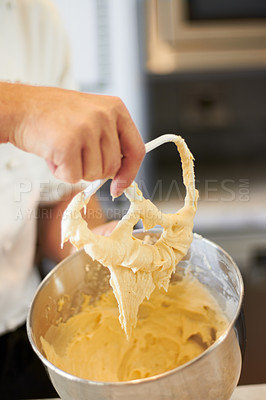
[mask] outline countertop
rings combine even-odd
[[[248,385],[238,386],[234,392],[232,397],[231,400],[265,400],[266,398],[266,384],[261,384],[259,385]]]
[[[248,385],[238,386],[233,394],[233,395],[230,400],[265,400],[266,398],[266,384],[261,384],[259,385]],[[60,400],[58,399],[49,399],[52,400]]]

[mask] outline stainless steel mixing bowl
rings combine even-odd
[[[153,377],[126,382],[98,382],[81,379],[64,372],[48,361],[45,357],[39,337],[44,336],[51,324],[55,324],[60,319],[65,320],[78,311],[83,300],[82,293],[90,294],[95,300],[109,288],[109,274],[108,269],[95,262],[82,250],[67,258],[57,265],[43,281],[37,291],[31,306],[27,322],[28,336],[34,350],[47,368],[52,382],[60,397],[64,400],[112,400],[146,400],[150,398],[154,400],[228,400],[235,388],[239,379],[242,361],[241,350],[241,342],[243,338],[242,325],[238,323],[243,297],[243,283],[240,272],[231,257],[222,249],[213,243],[195,234],[188,255],[180,262],[172,279],[176,279],[177,275],[182,274],[186,268],[190,268],[192,274],[196,276],[211,292],[227,315],[230,322],[228,327],[221,337],[201,355],[189,362],[175,369]],[[61,310],[58,302],[64,295],[67,300]],[[135,232],[139,236],[144,234],[140,232]],[[160,234],[155,229],[154,234]]]

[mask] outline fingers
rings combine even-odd
[[[117,133],[116,128],[112,127],[108,127],[103,130],[100,136],[98,141],[93,141],[86,139],[87,141],[86,145],[83,150],[83,157],[82,161],[83,169],[83,179],[88,180],[92,180],[111,177],[115,176],[120,168],[121,164],[121,154],[120,145]]]
[[[114,197],[120,195],[131,183],[135,177],[145,154],[145,148],[139,133],[126,108],[121,100],[115,97],[99,95],[89,95],[72,92],[62,93],[59,89],[56,93],[60,100],[52,108],[49,102],[44,104],[48,111],[40,114],[42,119],[43,126],[41,130],[46,134],[42,135],[43,141],[34,151],[45,158],[51,170],[58,179],[71,183],[75,183],[81,179],[92,181],[98,179],[115,177],[110,188]],[[55,112],[57,104],[61,104],[62,110],[58,119],[59,113]],[[49,115],[44,120],[43,115]]]
[[[101,140],[101,148],[103,168],[103,177],[114,177],[117,173],[121,166],[121,153],[120,144],[116,128],[116,124],[110,130],[106,131]]]
[[[134,123],[128,113],[121,116],[118,120],[118,131],[120,142],[122,158],[121,166],[114,179],[111,185],[111,194],[115,197],[119,196],[133,181],[137,173],[143,159],[145,155],[145,147],[140,135]]]
[[[48,167],[53,174],[54,174],[57,168],[57,166],[50,160],[47,159],[45,160],[48,166]]]
[[[48,165],[50,169],[53,173],[56,178],[65,182],[72,183],[77,183],[81,178],[83,173],[82,156],[81,149],[79,148],[74,151],[70,153],[68,152],[65,153],[62,162],[49,162],[48,160]]]
[[[102,178],[103,172],[103,165],[102,154],[100,144],[100,138],[97,140],[93,140],[93,138],[88,139],[86,144],[82,150],[82,174],[81,178],[85,180],[91,181]]]
[[[116,132],[109,132],[109,134],[104,134],[97,140],[97,135],[91,136],[84,134],[86,144],[81,139],[78,145],[78,138],[76,138],[76,146],[68,149],[64,148],[61,152],[63,157],[57,157],[56,161],[46,160],[48,166],[52,173],[60,180],[71,183],[75,183],[82,179],[90,181],[103,178],[107,178],[115,176],[121,165],[121,153],[119,140]]]

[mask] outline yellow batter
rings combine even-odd
[[[138,319],[136,327],[128,341],[119,323],[117,302],[112,290],[103,295],[95,305],[88,305],[88,300],[84,305],[82,311],[69,319],[66,323],[61,323],[57,326],[51,326],[47,332],[45,338],[41,338],[43,348],[48,360],[61,369],[81,378],[97,381],[125,381],[149,377],[172,369],[187,362],[200,354],[216,340],[225,329],[228,323],[218,305],[204,286],[192,277],[186,276],[180,281],[170,284],[167,293],[163,290],[156,289],[152,294],[149,301],[145,300],[139,308]]]
[[[129,338],[136,324],[139,306],[145,298],[148,299],[156,287],[160,289],[162,287],[167,290],[171,275],[179,261],[186,255],[193,238],[193,221],[197,207],[198,192],[195,188],[194,168],[193,157],[181,136],[168,135],[175,144],[181,157],[183,175],[183,179],[186,189],[185,205],[179,211],[173,214],[164,214],[149,200],[144,198],[137,185],[133,183],[124,193],[131,203],[128,213],[123,217],[109,237],[94,234],[88,227],[81,213],[81,209],[87,205],[89,198],[85,198],[83,191],[75,196],[65,211],[62,221],[62,243],[68,240],[78,248],[83,248],[91,257],[110,269],[111,278],[110,282],[117,300],[120,314],[119,318],[122,327]],[[132,235],[133,226],[141,219],[146,231],[157,225],[163,226],[163,233],[157,242],[153,245],[146,243]]]

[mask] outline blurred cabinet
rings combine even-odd
[[[229,167],[232,178],[239,177],[244,178],[257,179],[261,173],[265,174],[266,159],[265,155],[266,149],[266,70],[250,71],[239,70],[214,72],[160,75],[147,74],[146,88],[147,92],[147,107],[148,135],[150,139],[162,134],[171,132],[179,134],[185,138],[196,160],[197,177],[201,178],[216,172],[217,179]],[[158,152],[151,165],[150,170],[154,172],[153,180],[167,178],[170,182],[176,174],[172,167],[176,160],[176,151],[171,148]]]

